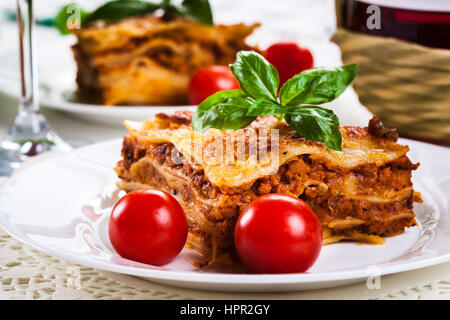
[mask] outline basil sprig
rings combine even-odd
[[[230,65],[231,70],[239,83],[241,90],[220,91],[209,97],[199,105],[193,118],[192,126],[194,131],[201,131],[211,128],[223,130],[230,129],[238,129],[246,126],[259,116],[276,116],[280,121],[284,118],[287,123],[301,136],[314,141],[322,142],[331,149],[341,151],[342,138],[339,129],[339,120],[332,110],[326,109],[316,105],[332,101],[342,94],[355,78],[357,70],[356,64],[332,68],[313,68],[296,75],[290,79],[281,87],[279,97],[276,96],[279,84],[279,77],[275,68],[258,53],[250,51],[240,51],[234,64]]]
[[[213,20],[212,11],[208,0],[184,0],[179,4],[174,4],[169,0],[163,0],[159,3],[137,0],[112,0],[104,4],[91,12],[83,10],[80,6],[75,3],[68,4],[62,7],[55,18],[55,25],[61,34],[68,34],[67,25],[67,20],[72,17],[73,12],[68,12],[68,8],[75,5],[80,11],[81,25],[86,26],[91,23],[98,20],[113,21],[117,21],[129,17],[152,13],[158,10],[162,11],[165,16],[182,16],[187,17],[202,24],[209,25],[213,25]]]

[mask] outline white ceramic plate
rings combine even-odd
[[[248,274],[242,266],[197,269],[189,263],[197,255],[186,248],[172,263],[162,267],[156,267],[123,259],[114,252],[108,240],[107,230],[108,214],[121,193],[114,187],[117,178],[112,168],[119,159],[121,140],[112,140],[55,156],[24,169],[10,179],[0,190],[0,225],[13,236],[37,249],[60,258],[84,265],[106,270],[143,277],[159,282],[186,287],[226,291],[286,291],[312,289],[337,286],[365,280],[370,277],[416,269],[450,260],[450,149],[408,140],[400,141],[408,144],[411,149],[410,156],[413,161],[420,161],[421,166],[414,174],[415,188],[423,193],[424,203],[415,206],[415,211],[421,226],[408,229],[404,234],[387,239],[384,245],[364,245],[348,242],[324,246],[316,264],[307,273],[299,274],[262,275]]]

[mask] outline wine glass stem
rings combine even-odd
[[[35,55],[33,5],[33,0],[17,0],[17,19],[19,31],[19,58],[21,81],[21,87],[19,101],[19,111],[14,124],[10,131],[11,136],[19,138],[44,135],[48,128],[45,118],[40,114],[38,98],[38,88],[37,69]]]
[[[19,60],[21,85],[19,97],[19,107],[18,113],[11,127],[7,136],[0,140],[0,176],[7,176],[11,174],[14,168],[18,167],[20,163],[30,157],[49,151],[55,150],[66,151],[72,148],[50,129],[45,118],[40,112],[38,98],[38,85],[34,37],[33,0],[17,0],[17,17],[19,36]]]
[[[20,108],[32,111],[40,109],[36,100],[37,90],[37,78],[36,65],[33,52],[34,51],[33,14],[32,0],[17,0],[17,15],[19,31],[20,61],[21,87]]]

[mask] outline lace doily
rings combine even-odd
[[[324,298],[348,298],[361,299],[360,291],[366,284],[359,284],[339,288],[319,290],[311,292],[268,294],[250,294],[218,293],[184,289],[158,284],[137,278],[103,271],[62,261],[33,249],[17,240],[0,230],[0,299],[166,299],[178,299],[215,298],[224,299],[231,298],[236,299],[241,298],[266,299],[275,298],[279,299]],[[425,282],[420,285],[408,287],[377,296],[369,296],[376,295],[376,291],[365,295],[371,299],[450,299],[450,277],[440,281]]]
[[[33,249],[14,239],[0,230],[0,299],[7,299],[185,299],[190,297],[161,289],[158,285],[146,285],[147,281],[136,279],[130,282],[127,276],[117,277],[111,277],[93,268],[76,265],[57,259]]]

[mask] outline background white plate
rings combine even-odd
[[[415,206],[415,212],[422,226],[409,229],[400,236],[388,238],[384,245],[359,245],[351,242],[334,244],[324,247],[317,262],[309,272],[301,274],[260,275],[247,273],[243,266],[225,267],[215,266],[197,270],[189,263],[197,254],[185,249],[172,263],[162,267],[151,266],[120,258],[111,248],[106,230],[109,211],[120,195],[114,185],[117,178],[112,168],[119,159],[121,140],[113,140],[55,156],[21,171],[0,188],[0,225],[13,236],[35,248],[60,258],[81,264],[106,270],[148,278],[154,281],[186,287],[225,291],[289,291],[331,287],[361,281],[369,277],[405,271],[432,265],[450,260],[450,149],[408,140],[401,140],[410,146],[412,161],[421,161],[421,166],[414,174],[415,188],[422,192],[425,202]]]

